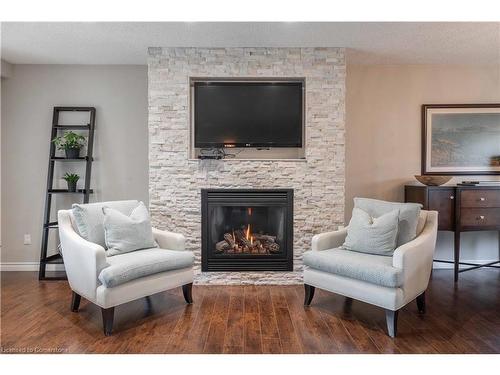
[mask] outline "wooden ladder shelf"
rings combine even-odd
[[[66,279],[66,274],[57,274],[54,276],[47,276],[46,269],[48,264],[62,264],[63,260],[60,253],[48,255],[49,234],[50,230],[59,228],[57,221],[51,221],[51,212],[52,198],[54,194],[75,194],[83,196],[83,203],[88,203],[90,194],[94,192],[90,188],[92,161],[93,163],[93,147],[95,124],[96,109],[93,107],[54,107],[50,141],[50,150],[48,168],[46,196],[40,258],[39,273],[39,280],[62,280]],[[54,171],[56,162],[86,162],[85,174],[84,189],[79,189],[75,192],[71,192],[66,189],[58,189],[53,187]],[[87,143],[87,156],[72,159],[56,156],[56,148],[53,139],[57,137],[59,131],[82,130],[88,132]],[[89,112],[89,123],[85,125],[63,125],[59,124],[59,116],[61,112]]]

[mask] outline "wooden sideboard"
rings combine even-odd
[[[459,273],[483,267],[499,268],[500,260],[484,264],[460,262],[460,240],[461,232],[468,231],[499,231],[499,253],[500,251],[500,186],[439,186],[405,185],[405,202],[422,203],[423,209],[438,211],[438,230],[454,231],[454,261],[438,260],[434,261],[454,264],[454,278],[457,282]],[[469,268],[459,269],[460,264],[470,266]]]

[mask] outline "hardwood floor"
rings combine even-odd
[[[1,344],[3,352],[21,352],[26,351],[74,353],[500,353],[500,273],[496,270],[482,270],[463,273],[455,287],[452,270],[435,270],[427,294],[427,312],[424,316],[418,315],[415,301],[408,305],[399,314],[398,338],[392,339],[386,335],[384,310],[354,300],[350,309],[344,297],[317,289],[310,308],[303,308],[303,286],[193,286],[194,305],[186,305],[180,288],[119,306],[115,310],[115,323],[113,336],[105,337],[102,332],[100,309],[82,298],[79,313],[70,312],[71,292],[66,281],[38,282],[35,272],[2,272],[1,301]]]

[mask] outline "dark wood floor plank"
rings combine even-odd
[[[284,288],[279,292],[282,293],[287,303],[287,307],[292,318],[292,322],[296,334],[303,349],[305,354],[318,354],[322,353],[321,346],[319,341],[312,327],[308,323],[305,314],[303,305],[299,307],[294,303],[295,293],[288,288]]]
[[[437,327],[429,323],[421,316],[419,316],[408,311],[404,313],[399,314],[398,320],[404,320],[411,326],[413,330],[417,332],[440,354],[445,354],[460,353],[459,349],[451,343],[450,344]]]
[[[363,327],[368,336],[374,344],[380,353],[387,354],[401,354],[402,352],[394,339],[388,336],[385,325],[380,324],[376,319],[367,322],[366,326]],[[398,334],[400,334],[401,329],[398,325]]]
[[[186,306],[184,311],[180,318],[177,321],[167,343],[166,352],[173,353],[183,353],[193,326],[193,322],[197,321],[197,317],[199,313],[205,294],[203,289],[199,290],[195,289],[193,292],[194,296],[193,296],[195,303]]]
[[[230,295],[226,289],[220,289],[215,303],[215,307],[212,314],[208,335],[203,352],[206,353],[211,353],[215,354],[223,352],[224,342],[227,326],[230,297]]]
[[[243,353],[244,341],[244,293],[243,288],[232,286],[228,286],[228,292],[230,296],[229,304],[227,325],[224,340],[223,352],[227,354],[238,354]]]
[[[280,291],[281,287],[274,287],[270,289],[270,293],[274,311],[276,318],[281,345],[283,353],[303,353],[303,349],[299,342],[290,314],[286,300]]]
[[[262,344],[262,339],[258,300],[256,287],[252,285],[244,286],[244,344],[243,349],[245,354],[259,354],[263,353]]]
[[[258,288],[258,300],[260,320],[262,336],[264,338],[275,339],[279,339],[279,335],[276,317],[274,311],[270,292],[270,288],[276,287],[274,286],[267,286],[262,288]]]
[[[263,354],[281,354],[283,353],[280,340],[279,338],[262,337],[262,350]]]
[[[296,326],[300,338],[300,332],[306,331],[310,333],[314,342],[310,347],[315,348],[321,353],[338,353],[342,351],[339,345],[328,326],[321,317],[317,309],[303,306],[302,298],[302,292],[298,292],[297,288],[288,287],[285,291],[287,297],[287,301],[291,314],[295,318],[294,323]],[[299,325],[305,325],[305,328],[299,328]]]
[[[389,337],[387,333],[385,317],[385,311],[381,308],[358,301],[353,301],[348,303],[346,299],[342,308],[342,312],[339,316],[343,317],[342,324],[346,327],[346,320],[357,322],[355,325],[360,327],[359,333],[365,332],[369,339],[365,345],[371,353],[373,351],[372,342],[380,353],[389,354],[397,354],[401,353],[400,349],[396,345],[393,338]],[[397,332],[401,333],[400,328]]]
[[[327,353],[500,353],[500,277],[498,271],[483,269],[462,274],[458,284],[453,284],[453,273],[449,270],[434,270],[427,292],[427,314],[418,314],[415,303],[411,302],[399,312],[398,338],[392,339],[387,336],[383,309],[357,301],[348,307],[345,297],[317,289],[311,307],[303,308],[303,286],[197,286],[193,288],[194,304],[186,305],[180,287],[116,307],[113,335],[108,337],[103,336],[100,309],[82,298],[79,313],[71,313],[69,307],[71,292],[66,281],[39,282],[34,272],[1,272],[2,301],[0,315],[2,326],[0,337],[3,348],[38,348],[43,351],[57,350],[66,353]]]
[[[426,324],[432,324],[437,327],[444,337],[455,345],[461,352],[466,353],[480,353],[479,347],[470,344],[469,342],[472,338],[465,329],[457,329],[460,327],[452,320],[445,316],[436,317],[432,314],[426,314],[425,318]]]
[[[437,280],[431,288],[435,289],[439,285],[439,298],[435,298],[429,311],[430,315],[434,317],[436,322],[444,328],[452,338],[452,342],[461,350],[468,353],[498,353],[500,346],[500,337],[495,333],[500,331],[500,320],[497,307],[491,298],[485,300],[489,303],[484,303],[485,299],[490,295],[483,292],[491,288],[483,284],[483,278],[476,279],[477,272],[471,274],[472,278],[463,280],[464,282],[452,288],[446,288],[441,279]],[[479,305],[481,314],[476,313]],[[500,293],[497,292],[497,297],[500,301]]]
[[[219,288],[209,286],[205,291],[205,295],[201,304],[200,309],[194,321],[188,337],[183,346],[182,353],[202,353],[208,336],[208,332],[213,311],[214,311],[216,298],[219,292]]]
[[[347,353],[357,352],[362,353],[378,353],[378,350],[367,334],[362,328],[363,321],[355,321],[352,315],[352,303],[348,305],[346,297],[320,290],[316,294],[316,298],[314,306],[322,311],[323,319],[327,321],[331,332],[335,332],[335,336],[344,349]],[[344,324],[345,319],[353,319],[355,322],[354,328],[348,323]],[[361,338],[362,342],[355,341]],[[356,306],[359,304],[356,301]]]
[[[365,330],[362,325],[358,324],[358,322],[350,318],[341,318],[341,323],[348,332],[353,339],[353,341],[360,351],[361,352],[367,354],[376,354],[381,352],[379,350]]]
[[[492,324],[486,319],[481,316],[477,315],[470,319],[471,324],[467,328],[468,332],[473,332],[475,336],[479,336],[489,347],[493,348],[495,353],[500,353],[500,325],[496,324],[492,326]]]
[[[394,341],[395,344],[402,354],[437,354],[438,352],[425,338],[420,335],[418,331],[413,328],[404,318],[406,314],[404,311],[399,314],[398,323],[398,334]],[[386,324],[384,322],[378,324],[382,330],[386,330]]]
[[[319,314],[322,320],[324,321],[331,333],[332,337],[334,337],[337,345],[338,352],[347,354],[358,353],[359,351],[354,343],[352,338],[342,324],[339,318],[333,314],[331,314],[324,310],[319,310]]]

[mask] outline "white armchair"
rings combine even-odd
[[[347,233],[347,229],[319,234],[312,238],[312,251],[305,253],[304,258],[305,267],[304,274],[305,298],[304,305],[309,306],[313,298],[315,287],[348,297],[349,301],[355,299],[384,308],[386,312],[387,329],[390,336],[395,337],[397,333],[397,322],[398,310],[416,298],[419,312],[425,313],[425,294],[431,273],[437,233],[437,212],[421,210],[416,238],[396,249],[392,257],[359,253],[337,248],[344,243]]]
[[[167,290],[182,286],[184,297],[187,303],[192,303],[193,263],[194,255],[190,252],[185,250],[185,239],[183,235],[175,233],[153,229],[154,237],[160,248],[145,249],[119,255],[107,257],[105,250],[102,246],[86,240],[79,235],[74,225],[74,220],[72,210],[60,210],[58,214],[58,223],[63,259],[69,283],[72,291],[71,311],[78,312],[81,296],[101,307],[104,333],[107,337],[111,334],[113,325],[114,307],[121,304]],[[103,270],[114,276],[113,283],[103,280],[102,275]],[[164,265],[162,269],[157,268],[160,263]]]

